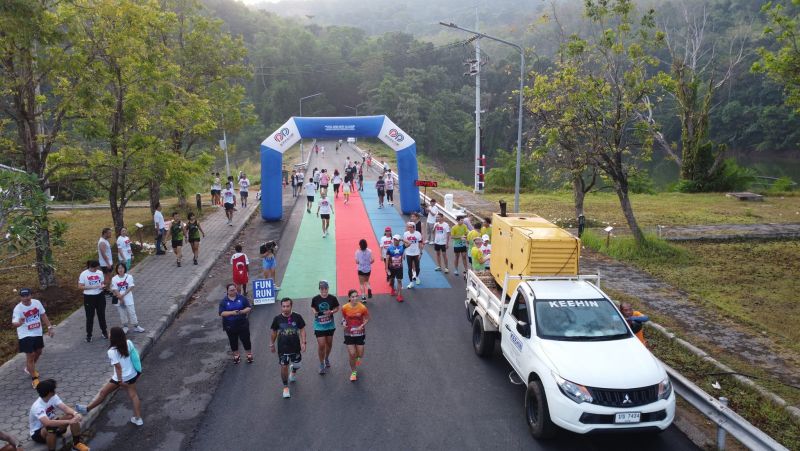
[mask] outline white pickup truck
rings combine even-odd
[[[481,357],[492,355],[496,340],[500,340],[502,353],[522,383],[527,385],[524,408],[531,435],[537,438],[550,438],[556,431],[556,426],[578,433],[614,430],[664,430],[672,423],[675,411],[675,395],[665,369],[632,332],[616,306],[599,288],[599,276],[547,277],[523,276],[506,276],[502,292],[489,288],[482,278],[494,286],[491,276],[482,277],[470,270],[467,276],[466,316],[472,325],[474,350]],[[507,296],[508,280],[521,280],[515,291]]]

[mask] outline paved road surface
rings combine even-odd
[[[228,268],[219,262],[220,271],[183,312],[145,360],[145,375],[139,385],[144,405],[145,428],[137,429],[123,423],[131,411],[126,397],[118,396],[96,424],[97,434],[91,445],[116,451],[146,449],[364,449],[639,449],[668,450],[697,449],[674,427],[660,435],[608,436],[583,437],[563,432],[552,442],[536,442],[528,433],[522,406],[524,389],[507,381],[510,368],[499,355],[483,360],[472,352],[470,330],[463,311],[463,280],[450,274],[451,289],[420,289],[408,294],[403,305],[386,296],[378,296],[368,305],[374,320],[368,325],[366,354],[358,382],[351,384],[340,330],[335,337],[331,372],[324,376],[317,374],[316,345],[309,325],[309,346],[291,399],[282,399],[278,362],[267,349],[268,327],[279,306],[259,306],[250,317],[256,363],[235,365],[227,363],[227,342],[215,312]],[[257,255],[257,241],[277,235],[277,225],[254,220],[241,237],[250,255]],[[287,265],[280,257],[288,253],[304,210],[299,203],[291,212],[279,255],[279,275]],[[296,310],[311,322],[308,299],[296,301]],[[328,163],[337,156],[329,150]],[[334,149],[333,143],[327,143],[326,149]]]

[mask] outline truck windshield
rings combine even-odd
[[[621,339],[629,337],[630,333],[623,319],[609,300],[600,298],[589,300],[535,300],[536,331],[538,336],[544,339],[580,341],[593,341]]]

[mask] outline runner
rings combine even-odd
[[[274,241],[268,241],[260,246],[260,252],[262,260],[263,274],[264,279],[272,279],[275,291],[280,290],[280,288],[276,283],[275,275],[276,263],[275,252],[277,248],[277,243]]]
[[[477,272],[484,271],[485,269],[485,262],[484,255],[481,249],[483,242],[482,238],[479,236],[473,237],[473,244],[471,248],[470,255],[470,261],[472,269]]]
[[[349,302],[342,307],[342,322],[344,330],[344,343],[347,347],[351,372],[350,377],[351,382],[357,381],[357,370],[361,365],[364,354],[365,338],[365,327],[370,320],[370,316],[367,307],[362,303],[358,302],[358,291],[354,289],[349,289],[348,294]]]
[[[439,212],[439,210],[436,199],[431,199],[430,204],[427,210],[426,225],[426,233],[427,237],[426,242],[429,243],[433,243],[433,234],[435,226],[436,221],[436,217]]]
[[[333,206],[327,198],[327,193],[323,192],[320,200],[318,206],[317,212],[317,216],[322,219],[322,236],[323,238],[327,237],[330,221],[330,217],[333,213]]]
[[[335,168],[334,173],[332,180],[334,191],[335,198],[338,198],[339,190],[340,187],[342,183],[342,178],[337,168],[336,170]]]
[[[453,242],[454,260],[454,275],[459,275],[459,261],[461,261],[463,268],[463,270],[466,274],[467,268],[467,261],[466,257],[467,249],[467,236],[468,230],[467,226],[464,222],[464,215],[457,216],[457,224],[452,227],[451,231],[451,235]]]
[[[408,289],[413,289],[415,285],[421,285],[421,281],[419,276],[420,272],[421,248],[424,244],[421,233],[416,230],[416,226],[414,222],[408,222],[403,237],[403,243],[406,248],[405,254],[407,261],[409,280]]]
[[[104,290],[105,294],[109,292],[109,286],[111,274],[113,271],[113,261],[111,247],[109,241],[112,235],[110,228],[103,228],[101,232],[101,236],[98,242],[97,248],[98,250],[98,260],[100,264],[100,268],[103,273],[105,278]]]
[[[319,374],[326,374],[330,365],[329,358],[332,346],[333,337],[336,327],[333,316],[339,309],[339,304],[338,299],[334,296],[329,294],[329,285],[327,281],[323,280],[319,282],[319,290],[320,294],[314,297],[311,302],[311,307],[314,314],[314,331],[318,345],[318,355],[320,363],[320,367]]]
[[[171,238],[171,245],[176,258],[177,267],[181,267],[182,257],[182,247],[186,228],[180,219],[178,211],[174,211],[172,215],[172,221],[169,228],[169,235]]]
[[[111,378],[101,389],[94,399],[87,405],[76,404],[76,409],[79,413],[86,415],[105,400],[107,396],[121,388],[125,389],[133,405],[134,416],[130,418],[130,422],[137,426],[143,426],[143,421],[141,415],[141,403],[135,385],[141,373],[141,363],[138,352],[132,341],[128,340],[122,328],[113,326],[110,330],[110,344],[107,355],[113,369]]]
[[[242,253],[242,244],[235,244],[235,252],[231,257],[230,261],[233,271],[233,281],[236,286],[238,292],[247,297],[247,287],[249,279],[249,260],[246,254]]]
[[[277,341],[277,350],[281,372],[281,377],[283,384],[283,398],[291,398],[288,382],[295,382],[297,371],[301,368],[302,352],[306,352],[306,339],[305,322],[301,315],[292,311],[293,301],[287,297],[280,300],[281,313],[274,318],[271,325],[271,331],[270,351],[276,354],[276,339]]]
[[[440,211],[436,216],[436,222],[433,226],[434,244],[434,248],[436,252],[437,266],[434,271],[444,271],[444,273],[449,273],[449,261],[448,263],[447,250],[450,239],[450,228],[448,224],[444,222],[443,214]],[[441,260],[443,256],[444,261],[444,265],[442,268]]]
[[[188,220],[186,227],[188,238],[193,254],[193,264],[198,265],[199,248],[201,237],[205,238],[205,233],[202,228],[194,213],[188,213]]]
[[[37,443],[44,444],[51,450],[56,450],[57,437],[64,436],[68,427],[72,435],[72,451],[89,451],[89,447],[82,442],[80,425],[82,417],[78,412],[66,405],[56,393],[56,380],[48,379],[41,382],[36,388],[39,397],[32,405],[29,412],[29,426],[31,440]],[[62,415],[56,415],[56,408],[62,411]]]
[[[369,167],[371,167],[372,163],[372,158],[371,153],[367,153],[366,160],[368,168]]]
[[[236,198],[235,194],[233,190],[232,183],[229,183],[222,192],[222,199],[224,203],[225,213],[228,220],[228,226],[233,226],[232,222],[233,214],[235,210],[236,202]]]
[[[84,306],[86,317],[86,342],[92,342],[94,317],[96,313],[103,338],[108,339],[105,314],[106,300],[102,292],[104,284],[104,275],[99,269],[99,262],[95,260],[89,260],[87,263],[87,269],[82,272],[79,277],[78,286],[83,292],[84,296]]]
[[[331,178],[327,171],[327,169],[322,169],[320,176],[319,183],[319,187],[321,191],[323,189],[327,191],[330,182],[330,178]]]
[[[361,170],[359,170],[358,175],[358,191],[363,191],[364,180],[363,171]]]
[[[392,244],[387,250],[386,266],[387,280],[391,289],[391,295],[396,297],[397,302],[403,302],[403,298],[401,292],[402,288],[403,270],[403,258],[405,247],[401,242],[400,234],[392,236]],[[397,282],[395,285],[395,279]]]
[[[385,176],[385,183],[386,195],[388,203],[393,206],[394,180],[392,173],[390,169],[388,169]]]
[[[351,193],[351,184],[349,183],[345,183],[342,187],[344,199],[344,203],[346,206],[349,202],[349,198]]]
[[[392,242],[392,228],[387,226],[384,231],[384,235],[379,239],[381,254],[381,259],[384,263],[383,266],[385,266],[385,262],[387,257],[387,249],[391,246]]]
[[[120,234],[116,241],[117,248],[118,252],[118,262],[125,264],[127,270],[131,270],[130,269],[132,263],[133,255],[127,228],[123,227],[120,231]]]
[[[247,174],[242,173],[239,182],[239,187],[241,204],[243,208],[246,208],[249,194],[249,190],[250,182],[246,175]]]
[[[376,187],[377,191],[379,204],[378,207],[379,209],[384,207],[384,199],[386,184],[384,180],[383,181],[383,176],[379,176],[379,177],[376,183]]]
[[[367,297],[372,298],[372,293],[369,280],[374,259],[372,252],[367,246],[367,242],[364,238],[359,241],[359,248],[355,254],[355,258],[361,291],[361,299],[366,303]]]
[[[316,192],[317,184],[313,182],[313,178],[309,178],[309,182],[304,186],[307,199],[307,213],[311,213],[311,208],[313,205]]]
[[[221,183],[220,176],[219,172],[214,174],[215,176],[211,186],[212,202],[212,206],[217,206],[221,205],[220,199],[221,193]]]
[[[325,159],[325,147],[323,144],[319,149],[321,154],[321,158]]]
[[[156,255],[164,255],[166,252],[166,247],[163,242],[167,231],[166,226],[161,209],[162,207],[158,201],[155,205],[154,222],[154,226],[156,233]]]
[[[468,262],[471,266],[473,263],[472,258],[472,254],[474,246],[474,242],[475,238],[481,236],[480,232],[477,228],[470,230],[467,234],[467,243],[468,247],[467,254]]]
[[[129,330],[129,326],[135,331],[141,333],[146,330],[139,326],[132,293],[135,286],[134,279],[127,271],[124,264],[120,263],[116,267],[115,274],[111,281],[112,293],[115,298],[111,303],[117,305],[117,309],[120,317],[120,321],[123,326],[123,331],[127,334]]]
[[[490,270],[490,258],[491,252],[490,235],[483,235],[482,240],[483,243],[480,249],[483,254],[484,258],[484,265],[486,270]]]
[[[26,361],[24,372],[31,377],[34,390],[39,383],[39,373],[36,369],[36,365],[43,352],[44,345],[42,324],[47,325],[47,335],[52,338],[54,334],[54,327],[49,320],[44,307],[39,300],[32,299],[32,291],[28,287],[19,289],[20,303],[15,306],[12,313],[12,326],[17,329],[19,352],[26,354]]]
[[[320,181],[321,173],[317,168],[315,168],[313,174],[313,181],[315,184],[315,190],[319,189],[320,185]]]
[[[248,316],[252,309],[251,305],[246,297],[238,293],[238,287],[233,283],[226,285],[226,296],[219,302],[218,311],[219,315],[222,319],[223,329],[227,334],[231,351],[233,355],[233,364],[240,364],[239,342],[241,342],[247,354],[247,363],[253,363]]]

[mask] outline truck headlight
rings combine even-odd
[[[563,394],[578,404],[585,402],[592,403],[593,399],[588,389],[584,386],[564,379],[555,373],[551,373],[560,389]]]
[[[667,376],[663,381],[659,383],[658,388],[658,400],[668,399],[672,392],[672,384]]]

